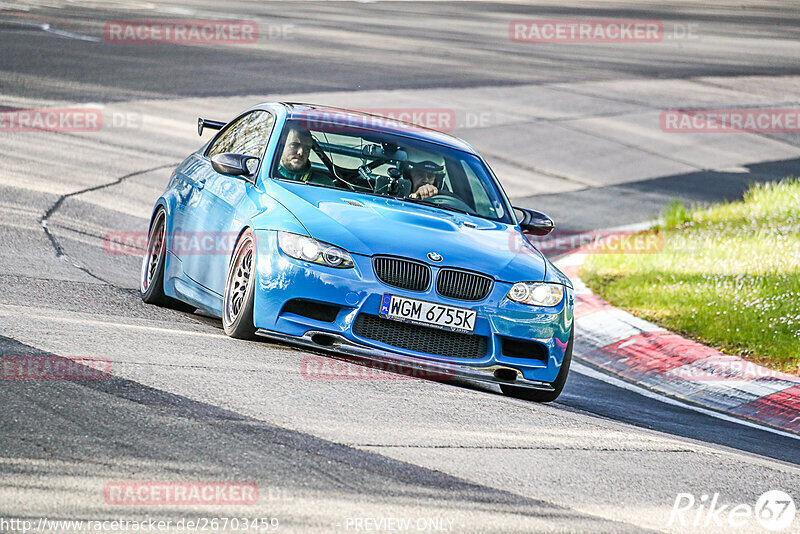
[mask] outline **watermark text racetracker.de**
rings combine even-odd
[[[111,362],[108,358],[100,357],[72,357],[50,356],[22,356],[9,355],[0,357],[0,379],[21,381],[30,380],[103,380],[111,377]]]
[[[374,128],[395,128],[415,131],[421,128],[437,130],[443,132],[451,132],[460,128],[485,128],[496,122],[496,118],[492,112],[449,108],[394,107],[396,108],[362,108],[355,110],[365,115],[342,112],[324,112],[304,120],[304,127],[311,130],[315,130],[324,127],[326,131],[339,131],[346,132],[351,129]]]
[[[307,356],[300,361],[300,375],[307,380],[407,380],[412,379],[435,380],[449,380],[455,378],[454,373],[438,367],[421,364],[415,368],[401,363],[390,363],[372,360],[359,363],[343,360],[319,356]]]
[[[664,374],[665,379],[673,381],[712,382],[738,381],[745,380],[751,381],[756,380],[781,380],[785,378],[784,374],[779,371],[760,366],[753,362],[729,355],[719,355],[700,360],[666,370]]]
[[[640,44],[657,43],[667,40],[699,39],[698,23],[665,23],[659,20],[633,19],[525,19],[511,21],[508,28],[510,41],[518,43],[556,43],[561,44],[606,43]]]
[[[253,20],[115,20],[106,22],[104,29],[104,41],[113,44],[173,44],[192,45],[201,44],[244,45],[256,43],[261,39],[292,39],[295,26],[291,24],[260,24]]]
[[[509,249],[518,253],[537,253],[530,248],[529,243],[534,245],[545,255],[552,256],[578,250],[583,253],[604,254],[652,254],[662,252],[664,248],[664,237],[661,233],[645,232],[632,232],[593,230],[581,232],[577,231],[561,232],[557,230],[545,236],[510,234],[509,239]]]
[[[239,235],[237,232],[172,232],[167,235],[167,249],[180,256],[193,255],[231,255]],[[103,239],[104,250],[110,255],[144,255],[147,250],[149,235],[146,231],[113,231],[106,233]]]
[[[103,493],[106,504],[127,506],[150,505],[186,505],[197,506],[208,505],[212,506],[229,505],[252,505],[257,503],[259,498],[258,486],[251,482],[237,482],[197,481],[183,482],[161,481],[118,481],[107,483],[104,487]]]
[[[703,109],[685,110],[675,109],[662,111],[660,115],[660,126],[662,131],[669,133],[740,133],[744,132],[761,133],[800,133],[800,108],[787,109],[757,108],[745,108],[741,109]]]
[[[105,110],[98,106],[88,106],[86,107],[19,109],[0,111],[0,132],[70,132],[75,133],[96,132],[110,128],[123,129],[139,129],[142,124],[142,117],[140,113]]]

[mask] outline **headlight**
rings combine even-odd
[[[325,243],[297,234],[281,231],[278,234],[278,244],[281,250],[287,255],[293,258],[318,264],[336,268],[349,268],[353,267],[353,261],[349,254],[345,251],[332,245]]]
[[[518,282],[512,287],[508,294],[508,298],[519,303],[537,306],[549,307],[553,307],[557,305],[562,301],[564,294],[564,290],[563,286],[556,284],[532,282]]]

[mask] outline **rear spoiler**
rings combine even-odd
[[[219,130],[227,124],[225,122],[215,121],[207,119],[200,117],[198,120],[198,135],[202,136],[203,130],[205,128]]]

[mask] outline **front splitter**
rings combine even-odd
[[[550,383],[526,379],[519,369],[503,365],[481,366],[472,366],[461,364],[452,364],[422,359],[356,343],[340,335],[322,331],[309,331],[299,337],[258,328],[256,335],[325,351],[362,358],[370,361],[396,365],[414,371],[413,376],[441,381],[456,379],[463,379],[499,385],[508,385],[544,391],[555,391]]]

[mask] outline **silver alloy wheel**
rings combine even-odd
[[[140,292],[145,293],[150,286],[157,271],[159,262],[164,252],[166,240],[166,220],[164,211],[160,210],[154,222],[149,236],[147,249],[143,259],[141,271],[140,284]]]
[[[249,285],[251,281],[254,250],[252,236],[245,234],[237,246],[232,260],[228,278],[224,306],[224,318],[227,325],[232,325],[237,319],[246,301]]]

